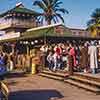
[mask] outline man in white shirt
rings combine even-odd
[[[97,55],[97,47],[95,46],[93,41],[92,40],[91,44],[88,49],[88,53],[90,57],[90,67],[92,71],[93,74],[97,73],[96,72],[95,68],[96,70],[98,68]]]

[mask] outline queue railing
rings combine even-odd
[[[9,95],[9,91],[8,87],[4,82],[0,81],[0,100],[8,100]]]

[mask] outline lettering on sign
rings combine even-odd
[[[20,32],[16,32],[18,33],[7,34],[3,34],[5,35],[0,36],[0,40],[12,39],[15,38],[20,37]]]

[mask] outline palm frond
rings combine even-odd
[[[46,7],[43,3],[44,2],[38,1],[36,1],[32,4],[35,6],[37,6],[41,9],[45,11],[46,11],[47,8]]]
[[[89,26],[95,24],[96,20],[95,22],[95,19],[92,19],[87,22],[87,26]]]
[[[42,13],[38,15],[43,17],[39,17],[39,21],[42,21],[44,16],[45,21],[49,24],[51,24],[52,21],[54,21],[54,23],[58,22],[60,19],[64,24],[64,19],[61,14],[63,14],[67,13],[68,14],[69,13],[66,9],[62,8],[60,4],[62,4],[62,1],[58,0],[36,0],[33,4],[34,6],[38,6],[39,8],[43,10],[43,13]]]
[[[99,8],[95,9],[95,10],[91,15],[91,17],[95,19],[100,18],[100,8]]]
[[[53,0],[53,3],[55,4],[60,1],[58,0]]]
[[[87,26],[88,26],[87,30],[90,31],[91,35],[91,36],[96,37],[94,36],[98,36],[98,32],[100,27],[100,8],[96,8],[98,9],[95,9],[93,13],[91,15],[91,19],[87,22]]]
[[[42,0],[45,5],[48,6],[48,1],[46,0]]]
[[[43,15],[40,20],[41,24],[43,24],[44,19]]]
[[[96,28],[92,25],[87,28],[87,30],[91,32]]]
[[[65,9],[63,8],[59,8],[54,10],[57,11],[61,12],[65,14],[66,12],[68,15],[69,12]]]
[[[57,22],[55,18],[53,18],[53,22],[56,23]]]
[[[50,0],[47,0],[48,4],[49,7],[50,5]]]
[[[53,8],[61,7],[59,6],[62,4],[64,3],[62,2],[58,1],[60,2],[54,3],[52,4]]]
[[[53,19],[55,19],[55,23],[59,22],[59,20],[57,16],[55,15]]]
[[[49,5],[52,5],[54,0],[49,0]]]
[[[62,14],[56,13],[56,15],[64,24],[64,18],[60,15]]]

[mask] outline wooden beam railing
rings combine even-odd
[[[4,83],[5,82],[0,81],[0,100],[8,100],[9,92],[8,86]]]

